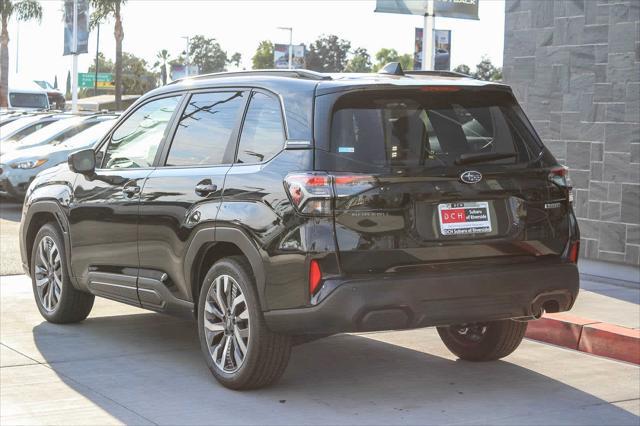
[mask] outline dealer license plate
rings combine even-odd
[[[462,202],[458,203],[453,203],[439,204],[438,209],[441,234],[446,236],[457,235],[470,235],[490,233],[492,231],[489,208],[489,202]]]

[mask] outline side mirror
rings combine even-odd
[[[94,174],[96,165],[95,151],[92,149],[85,149],[73,153],[69,155],[68,160],[68,164],[71,171],[77,173],[87,175]]]

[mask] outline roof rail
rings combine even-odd
[[[176,80],[168,84],[173,84],[188,80],[197,80],[229,77],[234,76],[265,76],[284,77],[305,79],[312,80],[332,80],[331,76],[310,70],[302,69],[264,69],[260,70],[254,70],[238,71],[203,74],[191,77],[191,76]]]
[[[469,75],[453,71],[426,70],[411,70],[403,72],[407,75],[426,75],[450,77],[469,78],[474,78]]]

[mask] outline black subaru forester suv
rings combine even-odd
[[[57,323],[79,322],[88,316],[96,295],[159,312],[195,316],[204,357],[215,378],[230,389],[251,389],[271,384],[284,373],[293,343],[338,333],[436,326],[445,345],[459,358],[475,361],[495,360],[511,353],[521,343],[529,319],[571,308],[577,296],[579,233],[570,198],[571,190],[565,168],[545,148],[507,86],[444,72],[404,72],[394,63],[378,74],[323,74],[302,70],[227,73],[190,78],[150,92],[132,106],[94,149],[73,153],[67,163],[40,174],[29,188],[23,211],[20,242],[24,267],[32,279],[36,303],[45,320]]]

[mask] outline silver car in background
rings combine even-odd
[[[59,120],[75,117],[70,114],[35,114],[33,115],[28,115],[15,120],[7,124],[0,129],[0,141],[18,141],[31,134]]]
[[[94,125],[61,143],[35,146],[21,150],[15,150],[0,157],[0,195],[18,199],[24,198],[28,186],[38,173],[67,161],[69,154],[76,151],[92,147],[109,131],[115,121],[114,116],[109,116]]]
[[[63,120],[60,120],[41,129],[33,133],[18,141],[0,141],[0,154],[3,155],[12,151],[26,149],[36,146],[43,145],[59,144],[92,126],[102,121],[114,118],[114,115],[98,114],[99,115],[81,116],[77,116]],[[0,162],[4,161],[0,157]]]

